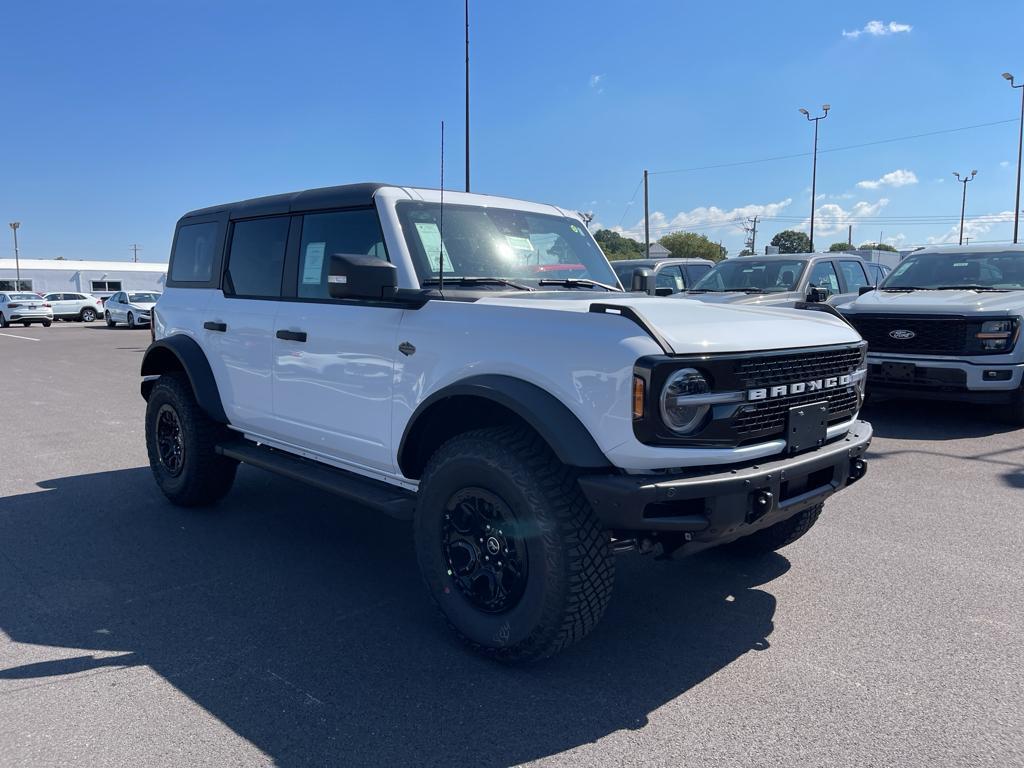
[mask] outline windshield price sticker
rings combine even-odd
[[[441,234],[436,223],[431,222],[417,222],[415,226],[432,271],[440,272],[440,258],[442,251],[446,263],[450,269],[451,264],[448,252],[442,242]]]

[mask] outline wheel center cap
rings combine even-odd
[[[500,542],[496,538],[492,536],[487,539],[485,544],[487,549],[488,553],[492,555],[496,555],[500,552],[501,548]]]

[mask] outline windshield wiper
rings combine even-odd
[[[900,287],[886,287],[877,289],[886,292],[910,292],[918,290],[932,290],[926,288],[907,286],[902,286]]]
[[[542,286],[551,285],[562,285],[570,288],[583,287],[589,288],[598,287],[607,291],[622,292],[620,288],[586,278],[568,278],[558,279],[551,278],[538,280],[538,285]]]
[[[961,285],[957,286],[939,286],[933,290],[963,290],[980,291],[1005,292],[1009,290],[1009,289],[991,287],[992,286],[966,285]]]
[[[531,287],[505,278],[495,277],[469,276],[446,276],[444,278],[444,285],[468,286],[481,285],[502,285],[525,291],[533,291]],[[420,285],[437,285],[441,284],[440,278],[428,278],[422,281]]]

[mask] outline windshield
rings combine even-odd
[[[31,293],[14,293],[12,294],[8,294],[9,300],[26,301],[34,300],[35,301],[42,301],[42,299],[39,295]]]
[[[980,252],[968,253],[942,252],[907,256],[880,285],[882,289],[902,289],[979,288],[987,288],[999,290],[1015,290],[1024,289],[1024,252]]]
[[[420,282],[437,281],[443,248],[445,278],[501,278],[536,288],[541,281],[586,280],[617,286],[616,277],[600,249],[580,222],[564,217],[498,208],[445,204],[441,222],[439,203],[400,202],[396,207]]]
[[[129,303],[156,303],[158,300],[161,294],[157,293],[142,292],[138,293],[129,293]]]
[[[743,257],[722,261],[701,278],[694,286],[692,290],[708,291],[743,291],[752,290],[770,292],[782,292],[795,290],[806,263],[802,260],[773,259],[769,260],[758,260]]]

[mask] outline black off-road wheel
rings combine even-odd
[[[754,556],[776,551],[796,541],[808,532],[818,519],[823,509],[824,503],[822,502],[776,524],[733,542],[730,547],[737,552]]]
[[[186,376],[178,374],[160,376],[150,393],[146,416],[146,441],[151,470],[160,489],[173,504],[188,507],[204,506],[216,503],[231,489],[237,469],[237,462],[218,455],[215,450],[216,445],[227,436],[228,430],[205,414],[196,401]]]
[[[471,431],[448,440],[431,458],[421,479],[414,526],[418,561],[428,590],[451,628],[470,648],[488,657],[507,662],[531,661],[551,656],[584,638],[601,619],[610,598],[614,577],[614,560],[609,540],[577,485],[575,472],[561,464],[542,439],[529,429],[509,427]]]

